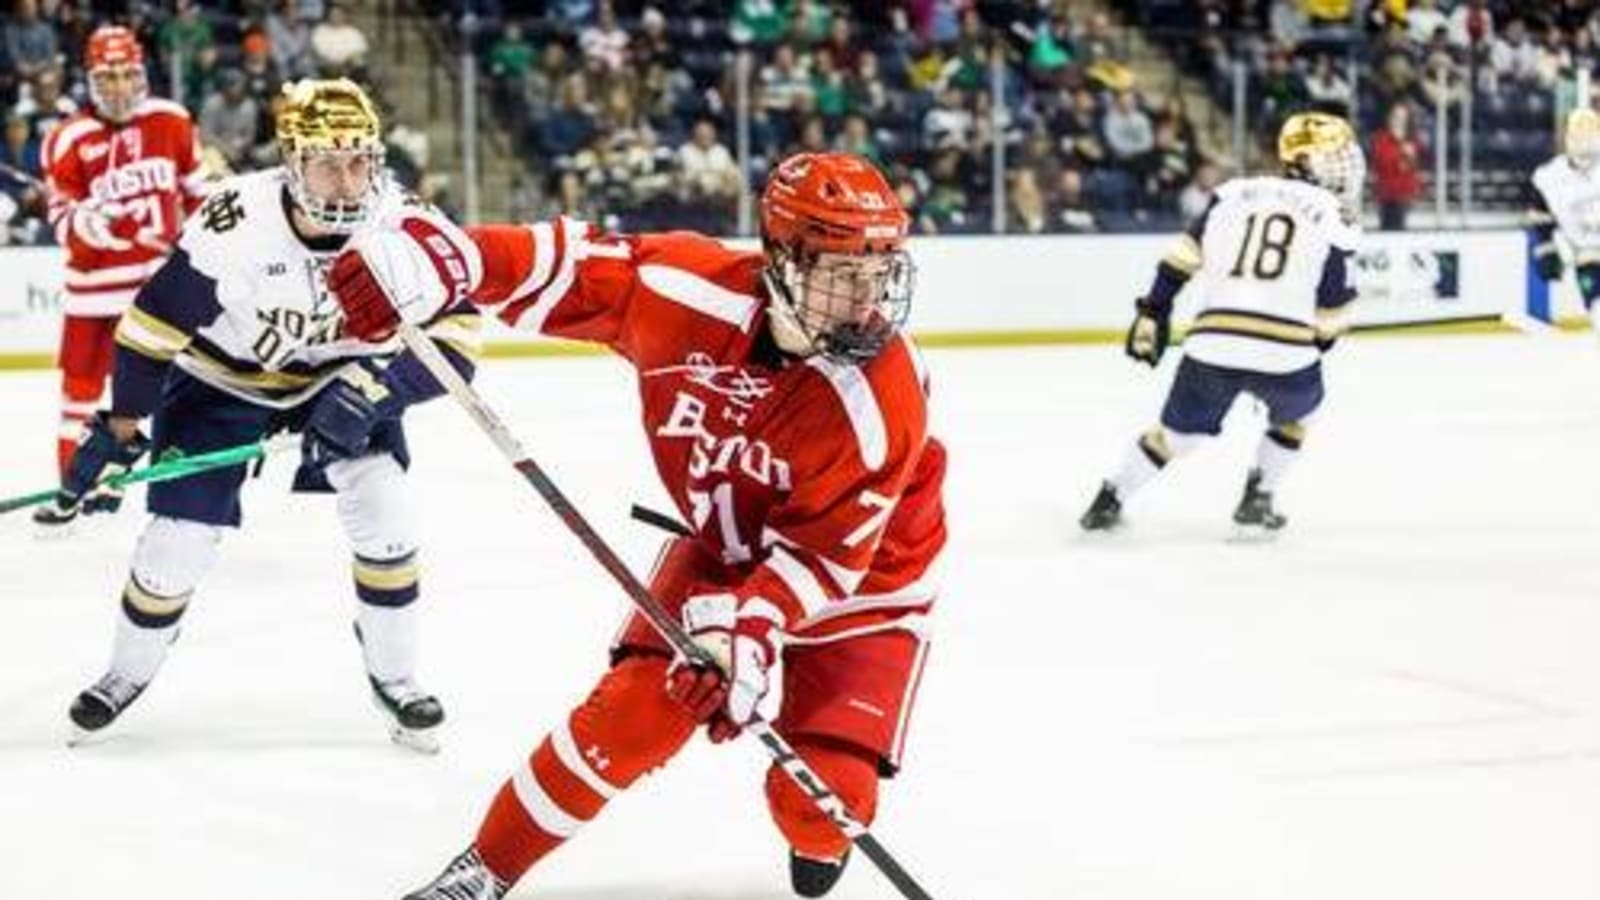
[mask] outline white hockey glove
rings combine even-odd
[[[686,630],[716,663],[720,671],[709,671],[703,666],[680,658],[669,671],[668,693],[708,725],[710,738],[715,742],[733,739],[755,716],[759,703],[768,691],[768,672],[776,660],[775,633],[778,629],[776,610],[760,599],[740,606],[735,595],[726,593],[691,596],[681,612]]]
[[[400,322],[420,324],[431,320],[447,307],[466,296],[474,279],[475,245],[454,226],[439,219],[419,214],[405,217],[393,227],[368,230],[355,236],[337,257],[328,278],[329,287],[345,313],[347,333],[375,343],[387,339]]]
[[[72,234],[92,249],[104,252],[122,252],[134,247],[134,239],[140,229],[138,220],[129,208],[113,201],[89,199],[75,204],[70,213],[70,227]]]

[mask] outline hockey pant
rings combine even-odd
[[[512,882],[597,816],[611,799],[675,756],[695,732],[698,723],[664,691],[671,657],[637,615],[631,617],[614,652],[614,663],[584,701],[551,731],[499,790],[481,824],[475,844],[487,865],[503,880]],[[838,795],[858,820],[870,824],[877,809],[879,779],[895,772],[928,644],[910,629],[890,629],[813,644],[790,642],[783,651],[783,702],[774,726]],[[799,854],[816,859],[837,859],[849,842],[775,763],[767,773],[765,792],[769,812],[789,845]],[[698,558],[704,554],[690,540],[671,543],[652,582],[652,592],[674,615],[697,585]]]

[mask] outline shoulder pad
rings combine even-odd
[[[255,250],[249,243],[270,240],[268,236],[277,233],[276,222],[282,215],[279,197],[282,183],[279,170],[271,169],[222,179],[212,185],[204,202],[185,223],[179,239],[179,246],[189,253],[195,269],[211,277],[235,266]],[[263,223],[273,223],[274,228],[263,227]]]

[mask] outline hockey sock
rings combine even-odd
[[[163,596],[152,593],[139,584],[137,576],[131,576],[123,593],[110,670],[142,686],[151,681],[164,661],[168,647],[175,638],[178,624],[191,596],[190,592],[175,596]]]
[[[627,657],[604,675],[589,697],[540,743],[530,757],[499,790],[481,824],[475,843],[486,865],[500,879],[512,885],[535,864],[599,814],[607,802],[647,772],[662,765],[678,752],[697,727],[696,719],[664,693],[668,660],[657,655]]]
[[[1157,426],[1142,435],[1128,453],[1121,468],[1111,481],[1120,499],[1126,500],[1158,474],[1171,461],[1191,451],[1201,440],[1202,436],[1179,433]]]
[[[394,560],[378,561],[355,557],[353,567],[355,587],[358,598],[357,623],[367,670],[378,681],[387,682],[413,678],[416,647],[415,602],[419,595],[419,569],[414,552]]]
[[[60,422],[57,443],[58,470],[64,475],[69,467],[88,422],[95,414],[102,395],[104,380],[101,376],[86,377],[63,375]]]
[[[1268,493],[1274,492],[1284,476],[1299,456],[1301,446],[1305,436],[1305,427],[1298,422],[1270,427],[1263,437],[1258,448],[1256,466],[1262,474],[1260,489]]]
[[[157,516],[148,523],[136,546],[129,578],[121,599],[121,610],[111,666],[112,670],[141,685],[155,676],[176,633],[177,626],[199,582],[215,563],[222,529],[212,525]]]
[[[795,852],[812,860],[830,861],[842,859],[851,842],[778,764],[769,767],[766,779],[766,794],[770,811],[775,823]],[[793,742],[794,749],[838,796],[858,821],[870,825],[875,815],[878,792],[877,758],[868,751],[836,742],[796,736]]]

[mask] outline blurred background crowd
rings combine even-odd
[[[0,40],[0,217],[9,243],[44,243],[38,152],[45,130],[86,101],[80,55],[88,31],[103,20],[129,24],[146,43],[153,92],[185,103],[199,123],[211,169],[236,172],[274,163],[270,122],[279,84],[306,74],[346,74],[372,87],[386,115],[390,162],[405,183],[455,213],[489,212],[525,220],[569,213],[627,229],[688,227],[726,234],[750,230],[747,199],[776,159],[798,150],[839,149],[866,155],[885,170],[924,234],[1112,232],[1173,229],[1205,207],[1217,183],[1232,174],[1266,167],[1276,126],[1290,111],[1319,107],[1353,116],[1368,153],[1372,224],[1401,229],[1430,198],[1488,211],[1514,209],[1527,171],[1554,152],[1556,115],[1572,85],[1596,66],[1600,19],[1591,0],[1397,0],[1393,2],[1172,0],[543,0],[372,0],[168,0],[0,0],[11,4]],[[482,100],[470,130],[456,120],[478,105],[417,98],[427,77],[442,79],[449,97],[461,92],[466,65],[474,72],[466,90]],[[463,207],[463,153],[475,154],[481,197]],[[455,147],[461,133],[478,135],[477,146]]]

